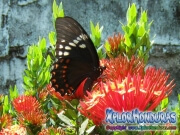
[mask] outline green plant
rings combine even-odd
[[[55,26],[55,22],[58,17],[64,17],[64,11],[63,7],[62,2],[58,5],[60,6],[57,5],[56,0],[53,1],[53,6],[52,8],[53,12],[52,16],[53,20],[52,18],[53,21],[54,31],[51,31],[48,36],[49,36],[49,40],[50,44],[51,45],[49,49],[51,56],[52,59],[55,59],[55,47],[57,39],[56,38]]]
[[[61,2],[59,6],[56,4],[56,0],[54,0],[53,3],[53,22],[55,22],[56,18],[60,17],[64,17],[64,12],[62,2]]]
[[[103,49],[102,51],[103,45],[101,45],[101,36],[103,28],[103,26],[101,27],[99,27],[99,23],[97,23],[96,27],[91,20],[90,22],[90,24],[91,32],[90,37],[93,42],[95,47],[96,47],[98,55],[100,59],[105,57],[105,53],[103,53]]]
[[[17,116],[16,115],[14,111],[13,107],[11,103],[13,99],[17,98],[19,94],[18,91],[17,87],[15,85],[14,88],[11,86],[10,85],[9,94],[10,95],[1,95],[0,98],[1,103],[0,106],[1,110],[0,108],[0,130],[5,127],[11,124],[13,120],[13,117]],[[16,121],[15,122],[16,124]]]
[[[106,50],[107,55],[111,58],[114,57],[116,57],[121,54],[122,55],[126,55],[130,60],[132,56],[136,56],[143,59],[146,64],[149,56],[149,52],[151,48],[152,44],[150,40],[149,34],[150,30],[150,25],[151,27],[152,22],[148,23],[147,11],[142,11],[140,17],[138,21],[137,22],[137,17],[138,13],[137,12],[136,5],[134,4],[131,5],[129,5],[129,7],[127,11],[126,20],[127,18],[127,24],[122,24],[122,28],[124,33],[124,35],[120,34],[121,33],[116,34],[112,37],[109,37],[104,46]]]
[[[27,61],[27,69],[25,69],[23,77],[24,86],[25,90],[31,91],[35,91],[35,92],[40,90],[46,86],[49,82],[50,78],[51,58],[48,54],[47,56],[46,40],[43,38],[44,39],[40,39],[37,45],[33,45],[28,48]]]
[[[151,48],[152,44],[151,44],[149,35],[150,29],[150,25],[151,27],[152,22],[148,23],[147,11],[145,11],[141,12],[140,18],[138,22],[137,21],[137,11],[136,6],[135,4],[131,4],[133,5],[129,6],[126,17],[127,17],[127,23],[126,25],[122,24],[122,28],[124,32],[124,36],[125,40],[123,45],[125,50],[124,54],[125,53],[130,59],[133,55],[136,55],[141,58],[143,58],[146,63],[147,61],[149,56],[149,52]]]

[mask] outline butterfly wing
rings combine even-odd
[[[56,47],[56,56],[57,60],[54,64],[54,67],[52,71],[52,76],[51,81],[52,85],[56,90],[60,92],[62,96],[66,94],[69,95],[73,94],[76,90],[79,85],[84,79],[89,78],[88,80],[90,80],[86,88],[84,89],[89,89],[92,83],[100,74],[98,70],[99,66],[99,59],[95,48],[90,38],[85,31],[78,22],[73,19],[69,17],[65,17],[63,18],[57,18],[56,23],[57,40]]]

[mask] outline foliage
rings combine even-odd
[[[55,58],[56,33],[55,30],[49,33],[49,42],[50,46],[48,49],[45,37],[38,40],[38,43],[30,46],[28,49],[27,58],[27,67],[24,71],[23,76],[23,85],[25,92],[21,97],[16,86],[9,88],[9,95],[0,95],[0,135],[6,129],[10,130],[12,125],[19,125],[18,129],[22,129],[29,135],[42,135],[47,134],[56,135],[65,134],[70,135],[105,134],[118,135],[139,134],[139,131],[133,132],[128,131],[116,132],[109,132],[105,130],[104,126],[97,126],[88,118],[80,113],[80,102],[83,100],[73,99],[68,100],[64,97],[59,96],[59,93],[55,92],[53,88],[49,85],[51,75],[50,71]],[[144,63],[136,62],[133,66],[131,59],[138,57],[143,61],[147,62],[151,46],[149,35],[151,23],[149,23],[146,10],[141,13],[139,21],[137,21],[137,14],[136,5],[132,4],[128,9],[127,14],[127,24],[122,24],[122,28],[125,34],[118,34],[108,38],[105,42],[105,46],[101,45],[101,40],[103,27],[100,27],[98,22],[95,26],[92,21],[90,24],[91,34],[90,36],[97,50],[99,58],[105,58],[106,56],[110,58],[116,58],[120,55],[124,55],[128,57],[127,61],[123,61],[121,69],[119,67],[118,62],[114,62],[119,74],[121,72],[124,66],[124,71],[129,71],[121,74],[124,74],[126,79],[131,70],[134,76],[138,74],[141,68],[142,77],[145,72],[144,67]],[[64,17],[64,12],[62,2],[58,6],[55,0],[54,0],[52,10],[53,10],[52,19],[54,25],[57,17]],[[159,105],[154,111],[166,111],[168,104],[168,98],[164,98]],[[178,122],[177,125],[180,130],[180,95],[178,95],[179,100],[179,104],[174,108],[171,109],[176,112]],[[147,131],[142,134],[152,134],[156,135],[165,134],[170,134],[170,131],[158,132],[149,132]],[[136,69],[138,71],[133,73],[132,69]],[[112,63],[108,66],[112,69]],[[174,133],[179,134],[178,130]],[[106,71],[111,73],[114,71]]]
[[[56,19],[59,17],[64,17],[64,11],[62,3],[62,1],[59,6],[56,4],[56,0],[54,0],[53,4],[53,8],[51,9],[53,9],[53,13],[52,17],[54,29],[55,29],[55,23]],[[55,59],[55,47],[57,39],[56,38],[56,34],[55,30],[53,32],[52,30],[49,34],[49,41],[51,46],[50,49],[51,58],[54,59]]]
[[[138,15],[137,11],[136,6],[137,5],[133,4],[128,8],[126,17],[127,19],[127,24],[122,24],[122,28],[124,33],[124,35],[120,34],[114,35],[113,37],[109,37],[107,41],[106,40],[104,48],[105,47],[107,55],[112,58],[112,57],[116,57],[120,54],[127,55],[130,60],[132,56],[137,56],[145,61],[146,64],[149,56],[149,52],[152,46],[149,35],[150,31],[150,27],[152,23],[153,22],[148,23],[147,11],[142,11],[140,16],[139,21],[137,21],[137,17]]]
[[[100,59],[105,57],[105,55],[102,50],[103,46],[102,44],[101,46],[101,35],[103,28],[103,26],[99,27],[99,23],[97,23],[96,27],[91,20],[90,22],[91,34],[90,35],[91,39],[93,42],[95,47],[96,47],[98,55]]]
[[[47,55],[46,41],[43,37],[43,39],[40,39],[37,45],[32,45],[28,48],[27,61],[27,69],[25,69],[23,77],[24,86],[25,90],[32,91],[32,92],[35,91],[39,90],[43,88],[49,83],[50,77],[51,58],[50,55]]]
[[[56,18],[60,17],[64,17],[64,12],[62,2],[61,2],[59,6],[56,4],[56,0],[54,0],[53,5],[53,19],[55,22]]]
[[[151,27],[152,22],[148,23],[147,11],[145,11],[141,12],[140,18],[138,22],[137,21],[137,11],[136,6],[135,4],[131,4],[133,5],[129,6],[126,17],[127,19],[127,23],[126,25],[122,25],[122,28],[124,32],[124,36],[125,40],[123,45],[124,47],[125,52],[124,53],[130,58],[134,55],[138,56],[141,58],[142,58],[147,62],[149,56],[149,52],[151,48],[152,45],[151,44],[149,35],[150,29],[150,25]]]

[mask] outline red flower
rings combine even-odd
[[[12,116],[8,114],[5,114],[0,117],[0,122],[1,128],[3,128],[7,126],[11,126],[13,121]]]
[[[119,32],[118,34],[114,34],[114,36],[110,37],[108,37],[108,39],[105,44],[105,48],[108,56],[111,58],[118,56],[120,53],[121,55],[123,51],[124,53],[124,49],[121,44],[124,40],[123,34],[122,36]]]
[[[20,96],[13,101],[13,105],[16,111],[20,113],[23,112],[29,112],[33,110],[39,109],[40,108],[40,104],[39,103],[35,97],[22,95],[23,96]]]
[[[116,111],[120,112],[125,111],[130,111],[136,108],[137,108],[142,111],[146,111],[144,110],[150,111],[154,110],[162,100],[170,94],[174,85],[172,80],[168,85],[167,81],[169,77],[164,70],[161,69],[157,70],[156,69],[151,67],[147,69],[146,73],[143,77],[139,74],[135,75],[131,75],[129,73],[125,79],[121,79],[121,77],[112,80],[110,78],[107,82],[102,82],[96,87],[92,93],[88,93],[88,96],[84,99],[85,100],[80,102],[80,106],[79,111],[84,115],[90,119],[92,119],[95,124],[98,125],[102,124],[102,123],[105,118],[105,112],[106,108],[111,108]]]
[[[20,125],[11,125],[13,126],[8,126],[8,127],[3,129],[0,131],[0,135],[27,135],[27,133],[26,128]]]
[[[103,59],[101,61],[101,65],[106,66],[106,70],[104,70],[103,74],[108,80],[119,79],[119,78],[124,79],[128,74],[132,75],[139,74],[140,76],[144,76],[144,69],[145,65],[143,61],[143,60],[140,59],[133,56],[132,57],[130,60],[126,57],[121,55],[120,54],[117,58]]]
[[[114,34],[114,36],[110,37],[108,37],[108,42],[110,43],[112,51],[117,50],[118,50],[118,46],[121,42],[122,41],[124,40],[123,34],[122,36],[119,32],[118,34]]]
[[[43,89],[40,91],[38,97],[39,95],[39,99],[44,101],[45,99],[46,101],[46,97],[47,97],[49,93],[46,87],[45,89]]]
[[[19,98],[14,99],[13,104],[13,105],[15,109],[18,113],[19,118],[18,116],[20,122],[23,124],[26,122],[37,125],[40,125],[46,122],[46,114],[44,114],[42,109],[40,108],[41,106],[37,99],[35,97],[31,96],[26,96],[22,95],[22,96],[17,97]]]

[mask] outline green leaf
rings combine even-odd
[[[53,16],[56,20],[58,12],[58,7],[56,3],[56,0],[54,0],[53,3]]]
[[[161,110],[163,110],[168,107],[168,102],[169,104],[168,99],[168,97],[167,97],[161,101]]]
[[[58,114],[57,114],[60,120],[61,120],[65,123],[70,126],[76,126],[74,125],[73,124],[69,118],[62,114],[64,113],[62,112]]]
[[[78,116],[77,115],[75,111],[71,109],[67,109],[68,116],[75,120],[75,118],[76,120]]]
[[[90,21],[90,25],[91,33],[90,35],[91,39],[93,42],[96,48],[97,48],[100,46],[101,38],[101,34],[103,29],[103,25],[100,29],[99,27],[99,23],[95,24],[97,25],[95,26],[92,21]]]
[[[94,126],[96,125],[92,126],[88,129],[86,131],[87,134],[89,134],[94,130],[96,126]]]
[[[31,76],[31,74],[30,70],[24,70],[25,75],[30,76]]]
[[[37,82],[40,83],[40,81],[42,85],[42,81],[44,78],[44,73],[42,72],[41,71],[37,78]]]
[[[24,75],[23,80],[25,84],[26,85],[30,85],[28,86],[33,87],[33,85],[31,81],[33,79],[29,78],[31,77],[25,76]]]
[[[127,33],[130,38],[132,36],[130,35],[136,34],[136,31],[137,23],[133,23],[131,24],[133,25],[129,26],[129,32]]]
[[[12,101],[16,98],[18,97],[19,93],[18,94],[18,90],[16,86],[16,84],[13,89],[11,85],[9,90],[10,94],[10,100]]]
[[[105,46],[104,46],[107,52],[110,52],[111,48],[111,47],[108,41],[106,41],[105,44]]]
[[[127,34],[129,31],[129,27],[125,25],[122,25],[122,28],[125,34]]]
[[[8,98],[7,94],[4,98],[3,105],[3,114],[7,114],[10,113],[11,109],[11,106],[8,99]]]
[[[92,36],[93,35],[95,35],[95,27],[92,21],[90,21],[90,27]]]
[[[137,14],[136,5],[134,3],[130,6],[129,7],[127,13],[127,19],[128,25],[130,25],[135,22],[136,22],[136,18]]]
[[[46,61],[46,67],[49,67],[51,64],[51,59],[50,55],[48,55]]]
[[[58,8],[58,17],[64,17],[64,12],[62,2],[61,2]]]
[[[103,48],[104,50],[103,45],[101,45],[98,49],[97,47],[97,51],[99,59],[105,58],[106,56],[104,52],[103,54]]]
[[[64,12],[62,2],[60,3],[59,8],[57,4],[56,5],[56,0],[54,0],[53,5],[53,17],[55,21],[56,19],[56,18],[60,17],[64,17]]]
[[[55,135],[55,133],[51,128],[50,133],[50,135]]]
[[[146,39],[146,38],[145,34],[143,37],[140,37],[134,48],[132,52],[134,53],[132,54],[136,54],[136,51],[142,50],[140,49],[144,43]],[[140,53],[139,51],[138,53]]]
[[[59,105],[56,100],[57,99],[54,99],[50,98],[50,100],[53,105],[53,108],[54,106],[57,110],[59,106]]]
[[[88,119],[86,119],[81,125],[81,127],[79,129],[79,134],[82,135],[83,135],[88,124]]]
[[[41,53],[45,53],[46,51],[46,42],[45,38],[40,39],[42,40],[39,39],[38,46],[39,46],[41,51],[43,52]],[[40,55],[42,54],[40,53],[39,53]]]
[[[50,122],[53,126],[54,125],[56,124],[54,120],[51,118],[50,117]]]
[[[138,30],[137,36],[142,37],[145,33],[145,28],[142,26],[140,26]]]
[[[79,104],[79,100],[75,99],[74,98],[71,102],[71,105],[75,107],[76,109]]]
[[[56,44],[56,33],[53,31],[52,30],[49,34],[49,40],[51,45],[55,46]]]
[[[123,42],[127,45],[125,46],[131,47],[131,41],[128,34],[125,34],[124,38],[125,36],[125,42]]]
[[[37,92],[38,91],[33,90],[30,88],[26,90],[25,91],[25,95],[35,96]]]
[[[168,131],[164,131],[163,134],[164,135],[171,135],[171,131],[169,129]]]
[[[140,23],[147,23],[148,19],[147,15],[147,11],[143,11],[141,14],[140,21]]]

